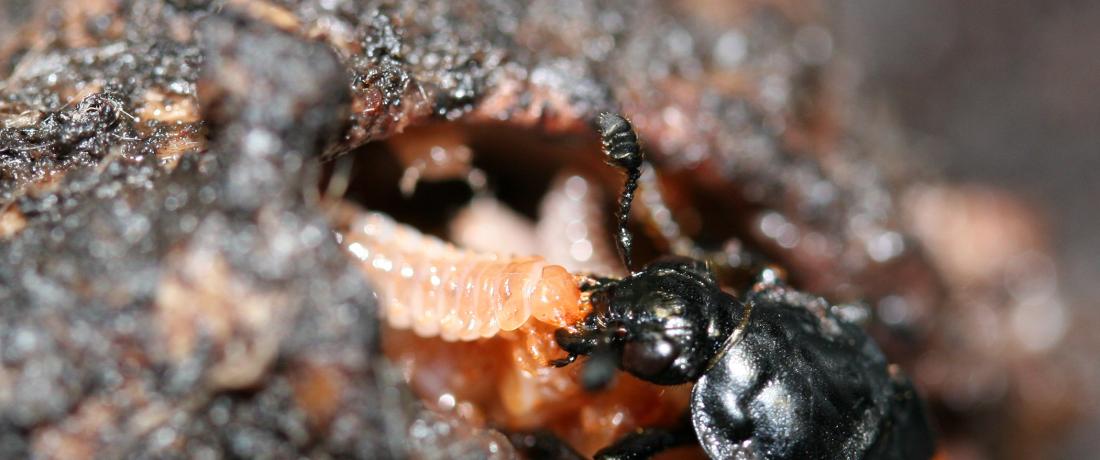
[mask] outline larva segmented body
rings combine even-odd
[[[494,336],[499,332],[517,329],[531,318],[558,327],[570,325],[587,315],[588,307],[580,302],[580,292],[576,278],[561,266],[551,264],[538,257],[509,257],[460,249],[437,238],[425,235],[378,212],[346,210],[343,228],[338,237],[343,247],[361,263],[364,272],[380,295],[383,314],[390,326],[401,329],[411,329],[420,336],[465,341]]]

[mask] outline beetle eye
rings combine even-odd
[[[670,367],[679,353],[675,344],[664,338],[649,338],[629,342],[624,345],[622,359],[622,367],[629,372],[642,379],[656,379]]]

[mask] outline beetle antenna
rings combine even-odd
[[[623,170],[626,174],[626,181],[619,199],[619,209],[617,215],[617,233],[616,242],[621,260],[629,271],[633,272],[631,252],[633,237],[627,226],[631,207],[644,159],[635,131],[629,121],[621,115],[609,112],[599,113],[597,121],[602,143],[602,149],[608,163]]]

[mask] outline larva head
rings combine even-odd
[[[742,308],[737,300],[719,288],[713,275],[702,261],[677,257],[658,260],[637,273],[611,285],[594,299],[596,312],[615,334],[612,338],[613,348],[619,351],[619,364],[622,369],[644,380],[663,385],[679,384],[694,381],[703,373],[716,353],[735,328]]]

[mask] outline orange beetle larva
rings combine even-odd
[[[381,297],[382,314],[390,326],[399,329],[411,329],[421,337],[438,337],[448,341],[466,341],[495,336],[498,332],[518,329],[531,318],[556,327],[573,324],[585,316],[589,306],[582,300],[577,278],[562,267],[535,256],[513,257],[465,250],[404,225],[381,213],[358,210],[346,205],[338,213],[338,241],[357,260]]]
[[[336,206],[333,220],[341,246],[358,264],[378,294],[385,323],[394,330],[386,332],[383,345],[388,357],[401,368],[411,388],[424,401],[442,411],[452,410],[475,425],[493,426],[516,432],[551,430],[587,456],[640,426],[670,426],[686,410],[691,387],[662,388],[627,375],[620,376],[607,391],[591,393],[581,388],[577,367],[559,368],[548,364],[564,354],[555,340],[555,330],[581,321],[592,307],[579,290],[579,277],[539,257],[512,257],[463,249],[399,223],[384,214],[362,210],[344,202]]]

